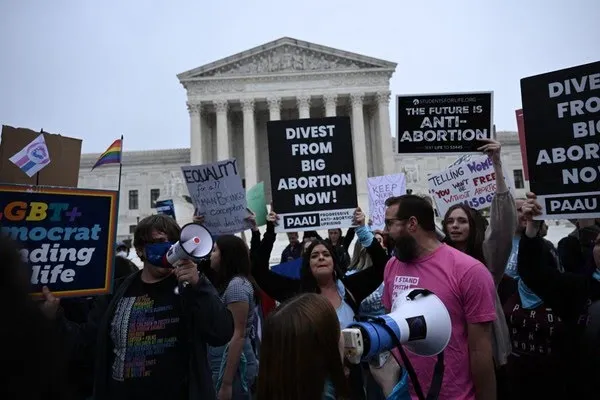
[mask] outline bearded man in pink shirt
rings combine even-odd
[[[385,226],[395,244],[395,256],[388,261],[384,276],[383,304],[388,312],[398,294],[406,289],[417,288],[428,289],[439,297],[448,309],[452,324],[451,340],[444,352],[445,369],[439,399],[456,400],[494,400],[496,396],[496,385],[493,359],[491,329],[496,316],[495,309],[495,288],[491,274],[479,261],[439,241],[436,235],[433,207],[424,198],[413,195],[388,198],[386,203]],[[437,358],[420,356],[407,352],[425,396],[429,391]],[[417,398],[411,382],[411,395],[413,399]]]

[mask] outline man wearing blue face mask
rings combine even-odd
[[[166,267],[159,261],[166,252],[180,238],[180,228],[172,218],[162,215],[153,215],[140,221],[135,231],[133,246],[140,259],[144,264],[142,270],[116,283],[113,295],[98,300],[86,324],[78,325],[63,320],[72,352],[90,351],[90,357],[95,357],[94,388],[94,400],[170,399],[193,400],[216,398],[210,370],[207,362],[206,345],[220,346],[229,342],[233,333],[233,319],[231,313],[221,302],[215,289],[205,277],[200,275],[196,264],[190,260],[180,260],[174,268]],[[52,309],[56,310],[58,303],[46,290],[45,312],[52,317]],[[187,287],[180,286],[180,295],[175,294],[174,289],[183,282],[188,282]]]

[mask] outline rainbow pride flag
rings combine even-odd
[[[109,164],[117,164],[121,163],[122,147],[122,139],[116,139],[108,148],[99,158],[92,168],[92,170],[97,167],[102,165]]]

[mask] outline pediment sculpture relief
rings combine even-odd
[[[367,68],[376,68],[376,65],[350,60],[327,54],[286,45],[275,49],[258,54],[202,74],[201,76],[249,75],[288,72],[326,71],[329,70],[355,70]]]

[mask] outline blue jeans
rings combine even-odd
[[[246,360],[246,372],[244,377],[241,376],[240,369],[239,367],[233,382],[232,389],[232,400],[251,400],[252,398],[251,388],[253,385],[258,373],[258,364],[250,339],[246,338],[242,352],[245,356]],[[226,346],[214,347],[208,346],[209,361],[213,379],[213,383],[216,389],[223,357]],[[242,379],[246,382],[247,392],[244,387]]]

